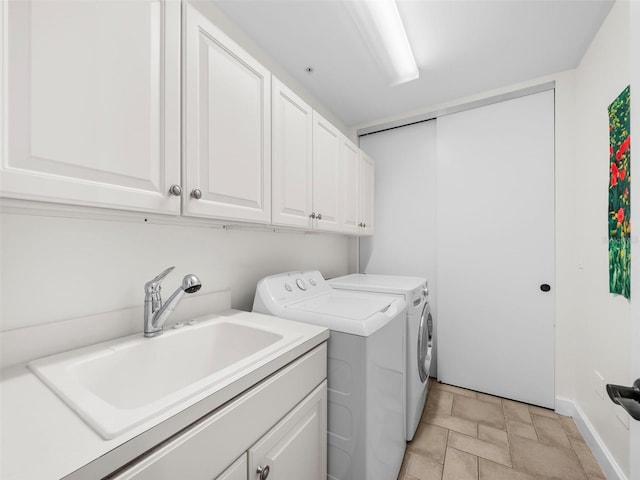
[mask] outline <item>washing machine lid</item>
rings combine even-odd
[[[285,310],[288,318],[324,326],[334,331],[362,336],[369,336],[395,319],[404,312],[405,304],[401,298],[396,297],[340,292],[334,292],[286,306]]]
[[[334,288],[385,293],[396,293],[401,294],[412,291],[421,287],[426,286],[427,280],[421,277],[403,276],[371,274],[352,274],[328,280],[328,283]]]
[[[395,301],[394,297],[378,296],[364,296],[335,293],[325,295],[292,305],[290,308],[308,312],[333,316],[348,319],[363,321],[379,312],[386,311]]]

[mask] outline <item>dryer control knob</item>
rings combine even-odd
[[[292,284],[286,283],[285,282],[284,287],[287,291],[291,292],[293,289],[291,285]]]
[[[310,278],[308,281],[308,282],[310,285],[315,287],[317,284],[315,280],[316,279]]]
[[[303,279],[300,278],[296,280],[296,285],[297,285],[299,289],[304,290],[308,289],[307,288],[306,284]]]

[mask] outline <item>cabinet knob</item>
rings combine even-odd
[[[315,219],[316,217],[316,216],[315,212],[313,212],[308,216],[312,219]]]
[[[190,195],[191,195],[192,198],[197,199],[201,199],[202,197],[202,193],[200,189],[193,189]]]
[[[363,228],[366,228],[366,223],[363,222],[362,225]]]
[[[359,224],[358,222],[358,227],[364,227],[364,225],[361,221]]]
[[[259,480],[266,480],[269,475],[270,471],[270,467],[267,465],[263,467],[262,466],[258,467],[257,472],[256,472],[259,476]]]
[[[318,213],[316,217],[319,221],[320,220],[322,219],[322,214],[320,213]]]
[[[175,184],[170,186],[169,192],[170,194],[176,196],[180,196],[182,192],[182,189],[180,185]]]

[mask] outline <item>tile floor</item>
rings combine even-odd
[[[398,480],[540,480],[544,479],[585,480],[606,479],[572,419],[546,409],[488,395],[432,381],[430,385],[426,407],[414,439],[408,445]]]

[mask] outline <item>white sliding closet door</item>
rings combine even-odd
[[[438,377],[443,382],[546,407],[554,408],[554,92],[546,91],[438,118],[437,269],[438,321]]]

